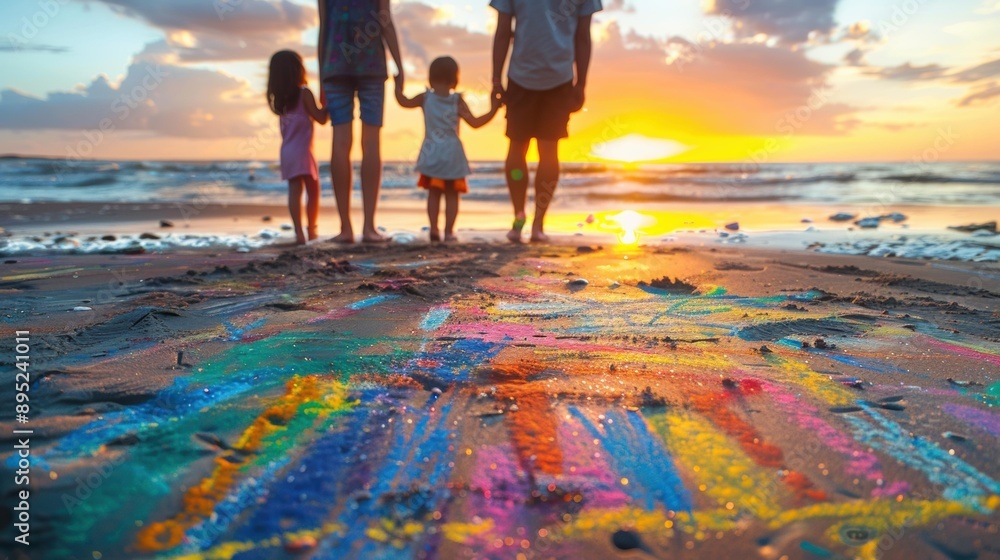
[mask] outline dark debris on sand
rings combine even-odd
[[[672,279],[668,277],[653,280],[649,282],[641,281],[638,284],[639,287],[649,287],[673,294],[684,295],[691,295],[698,291],[698,287],[679,279]]]

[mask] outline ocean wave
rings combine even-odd
[[[71,183],[62,183],[58,185],[60,187],[75,188],[96,187],[101,186],[108,186],[117,184],[119,180],[117,176],[111,175],[101,175],[103,176],[92,177],[80,179]]]
[[[777,177],[759,176],[741,176],[737,178],[719,177],[700,177],[666,176],[645,173],[641,174],[626,174],[621,177],[623,181],[646,185],[690,185],[702,187],[763,187],[786,186],[790,187],[821,183],[852,183],[858,181],[858,175],[854,173],[843,173]]]
[[[632,167],[598,163],[564,163],[559,190],[582,200],[664,203],[679,201],[788,201],[877,203],[890,184],[906,185],[893,191],[896,204],[932,205],[937,203],[1000,206],[1000,163],[982,162],[978,163],[940,163],[917,167],[910,163],[818,164],[663,164]],[[275,203],[284,198],[287,183],[280,178],[280,165],[274,161],[71,161],[55,159],[0,158],[0,200],[20,200],[28,196],[35,200],[78,201],[176,201],[208,196],[217,202],[241,202],[252,200]],[[470,179],[473,200],[504,202],[507,192],[503,162],[473,161]],[[411,162],[386,162],[383,171],[383,194],[396,198],[420,196],[415,184],[417,175]],[[324,192],[329,192],[330,166],[327,160],[319,165]],[[359,162],[355,162],[355,192],[360,178]],[[538,165],[530,164],[532,177]]]
[[[914,174],[899,174],[883,176],[879,179],[886,182],[897,182],[923,184],[928,183],[950,184],[957,183],[991,185],[1000,185],[1000,174],[994,173],[974,177],[966,176],[946,176],[934,173],[918,173]]]

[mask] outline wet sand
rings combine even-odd
[[[1000,555],[1000,378],[1000,268],[995,264],[856,257],[723,245],[701,246],[683,243],[626,248],[566,237],[553,246],[515,246],[492,242],[434,245],[272,247],[250,254],[216,250],[136,255],[70,255],[12,258],[0,266],[1,313],[9,330],[32,330],[32,553],[54,558],[663,558],[992,558]],[[6,419],[0,428],[6,446],[16,425]],[[10,384],[0,390],[2,402],[14,402]]]

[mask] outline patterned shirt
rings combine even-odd
[[[386,79],[388,75],[385,49],[382,34],[382,24],[390,14],[379,14],[379,0],[325,0],[327,21],[321,22],[326,31],[326,43],[322,46],[326,55],[322,65],[321,74],[323,79],[339,77],[372,77]]]

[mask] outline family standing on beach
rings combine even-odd
[[[427,190],[431,241],[454,241],[460,194],[468,192],[469,164],[458,133],[461,119],[475,128],[488,124],[505,105],[509,146],[504,171],[514,211],[513,225],[507,236],[512,242],[522,242],[522,231],[527,222],[526,203],[530,178],[526,159],[532,138],[536,140],[539,159],[534,183],[535,207],[530,237],[532,242],[545,242],[544,220],[559,180],[558,142],[568,136],[569,115],[583,108],[591,53],[591,18],[602,9],[601,0],[492,0],[490,6],[499,13],[493,47],[493,86],[489,113],[476,117],[457,90],[460,64],[453,58],[445,55],[430,63],[427,91],[412,98],[403,94],[405,76],[397,33],[391,14],[390,0],[319,0],[320,32],[318,51],[321,81],[320,105],[308,87],[303,58],[291,51],[282,51],[272,56],[267,95],[271,110],[279,116],[282,137],[281,174],[289,185],[289,206],[299,244],[316,239],[320,189],[318,167],[312,151],[314,123],[332,122],[334,132],[331,165],[332,182],[342,230],[332,241],[351,244],[355,239],[350,212],[353,167],[350,160],[356,97],[360,106],[362,162],[361,185],[364,214],[362,241],[372,243],[387,241],[374,225],[382,172],[380,139],[388,68],[386,49],[396,65],[395,98],[403,108],[422,108],[426,132],[416,166],[418,186]],[[439,217],[442,197],[445,202],[445,231],[441,236]],[[501,76],[513,43],[506,84]],[[306,229],[302,226],[302,195],[306,196]]]

